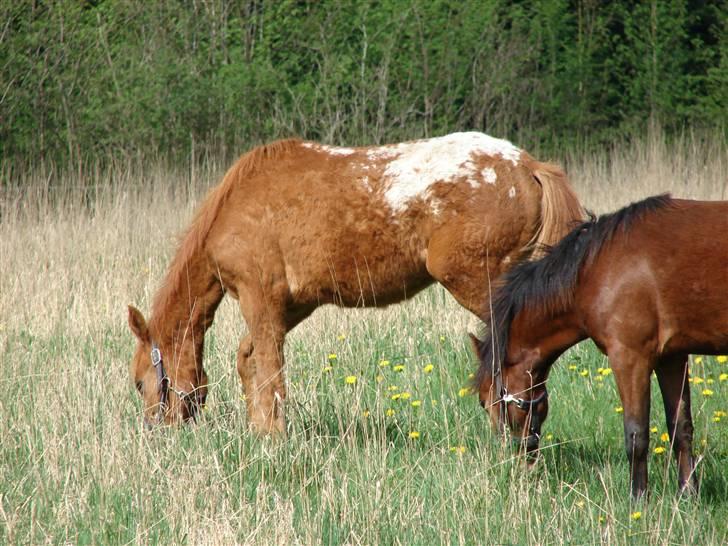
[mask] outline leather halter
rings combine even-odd
[[[541,421],[539,416],[534,410],[535,406],[543,401],[548,399],[548,393],[545,389],[540,395],[535,398],[527,400],[508,393],[502,381],[500,366],[494,376],[496,390],[499,394],[500,398],[496,403],[500,405],[499,419],[501,426],[505,428],[507,424],[507,407],[509,403],[513,403],[517,408],[530,414],[531,418],[529,423],[528,436],[524,438],[511,438],[514,442],[519,444],[525,441],[527,445],[533,442],[538,443],[540,439],[540,427]]]
[[[152,364],[156,372],[158,387],[158,391],[160,395],[160,401],[157,414],[157,424],[162,423],[168,407],[169,391],[171,390],[182,402],[188,398],[189,393],[181,390],[178,390],[171,386],[171,381],[164,368],[162,354],[157,344],[153,341],[151,353],[150,353]]]

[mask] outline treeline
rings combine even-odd
[[[375,1],[335,0],[49,1],[0,0],[0,155],[5,160],[72,160],[125,155],[234,154],[257,142],[293,135],[339,144],[379,143],[466,129],[482,130],[529,146],[550,149],[602,142],[643,131],[650,122],[672,131],[688,126],[728,128],[728,9],[725,2],[698,0],[633,1],[565,0],[387,0]]]

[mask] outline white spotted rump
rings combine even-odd
[[[475,189],[482,181],[494,185],[498,177],[492,168],[486,168],[479,173],[474,158],[480,155],[496,157],[512,162],[516,166],[522,151],[506,140],[497,139],[481,133],[468,132],[451,134],[446,136],[378,148],[367,153],[370,158],[391,158],[384,171],[385,187],[384,198],[394,212],[405,210],[408,202],[415,197],[427,198],[427,192],[431,185],[437,182],[448,182],[452,183],[465,180]]]

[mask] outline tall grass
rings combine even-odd
[[[106,169],[85,168],[61,177],[48,168],[20,177],[6,170],[0,192],[0,346],[3,354],[0,381],[0,543],[263,543],[427,544],[432,543],[725,543],[728,538],[728,476],[728,417],[715,422],[715,411],[728,410],[726,383],[718,378],[728,367],[708,357],[693,367],[694,375],[712,383],[713,396],[701,395],[705,384],[694,384],[694,413],[703,487],[699,499],[678,499],[670,451],[650,457],[651,497],[637,506],[629,499],[619,403],[612,377],[596,372],[608,364],[589,342],[570,350],[555,367],[549,384],[552,403],[540,462],[530,471],[496,438],[474,397],[460,395],[474,366],[465,333],[471,319],[440,287],[433,287],[407,303],[379,310],[320,309],[288,336],[287,352],[289,440],[258,439],[248,434],[234,355],[244,327],[234,301],[226,298],[208,335],[205,363],[213,385],[207,406],[198,425],[143,431],[140,403],[129,382],[127,367],[134,345],[126,324],[126,303],[146,309],[171,257],[176,234],[187,224],[201,195],[223,173],[224,165],[210,161],[199,167],[173,170],[162,163],[142,165],[131,162]],[[601,156],[567,157],[571,178],[587,206],[601,212],[643,196],[668,190],[685,197],[722,198],[726,191],[726,146],[687,139],[669,146],[660,140],[610,150]],[[658,437],[665,430],[659,394],[653,391],[653,446],[664,445]]]

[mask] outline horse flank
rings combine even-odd
[[[245,177],[251,175],[258,170],[264,161],[274,159],[301,143],[298,139],[285,139],[259,146],[241,156],[225,174],[221,183],[211,189],[198,209],[192,222],[181,238],[178,248],[152,304],[152,317],[160,318],[169,306],[171,301],[177,297],[178,291],[184,284],[188,264],[201,250],[210,231],[218,215],[231,193],[234,186]]]
[[[490,317],[483,317],[488,326],[485,335],[480,344],[479,368],[474,381],[474,388],[478,388],[486,377],[498,372],[505,359],[511,324],[520,311],[527,308],[550,315],[566,310],[572,305],[577,280],[580,271],[591,264],[604,246],[620,233],[626,236],[633,223],[644,216],[675,205],[668,194],[651,197],[599,218],[593,216],[573,229],[557,245],[543,248],[544,255],[540,260],[524,262],[509,271],[498,280],[491,298]]]

